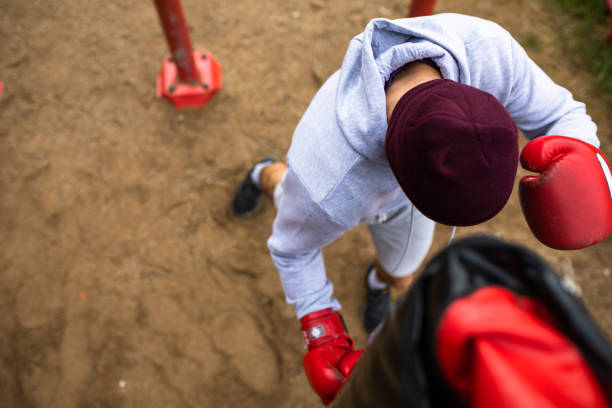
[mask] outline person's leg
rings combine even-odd
[[[239,218],[247,218],[259,208],[261,201],[262,192],[274,199],[274,192],[277,185],[278,187],[286,172],[287,166],[274,157],[267,157],[255,164],[248,172],[236,191],[232,204],[232,208],[235,216]]]
[[[390,307],[390,287],[398,289],[405,289],[410,286],[414,278],[414,273],[427,255],[432,242],[435,223],[424,216],[413,205],[406,205],[388,216],[375,217],[376,221],[368,225],[376,250],[377,255],[372,267],[368,268],[366,279],[367,294],[363,317],[366,329],[369,333],[383,320]],[[385,288],[384,283],[388,284]]]
[[[391,215],[382,222],[368,225],[376,250],[377,256],[376,261],[377,277],[382,281],[386,282],[399,289],[409,286],[413,274],[422,262],[427,254],[432,243],[435,223],[426,217],[412,205],[407,205]]]
[[[275,197],[274,196],[274,191],[279,182],[281,181],[287,171],[287,167],[285,163],[281,162],[275,162],[265,167],[261,172],[259,178],[259,184],[263,192],[271,198]]]
[[[376,276],[379,281],[384,282],[388,284],[392,287],[396,289],[403,290],[408,288],[412,284],[414,277],[414,273],[406,276],[394,276],[387,272],[381,264],[377,256],[374,261],[374,265],[376,272]]]

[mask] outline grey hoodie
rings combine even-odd
[[[455,14],[439,14],[432,16],[398,20],[376,19],[371,21],[363,32],[351,40],[341,68],[326,81],[315,96],[295,130],[288,156],[289,170],[285,180],[284,191],[268,244],[272,258],[279,272],[287,302],[295,305],[298,319],[311,312],[327,308],[340,309],[340,304],[332,295],[333,287],[326,276],[321,249],[367,218],[392,211],[403,205],[411,205],[390,170],[384,153],[384,143],[387,127],[384,85],[391,73],[412,61],[428,58],[435,62],[444,78],[475,87],[492,94],[503,104],[527,138],[553,134],[573,137],[599,147],[595,124],[586,113],[584,104],[574,100],[570,92],[554,83],[527,55],[523,48],[500,25],[478,18]],[[413,271],[420,264],[424,255],[415,253]]]

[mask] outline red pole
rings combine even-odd
[[[199,81],[199,72],[194,61],[192,47],[189,33],[183,13],[180,0],[154,0],[160,21],[162,26],[174,61],[176,65],[179,79],[183,82],[193,83]]]
[[[412,0],[408,15],[407,17],[412,17],[427,16],[433,14],[435,6],[436,0]]]

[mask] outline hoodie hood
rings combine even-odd
[[[370,160],[385,162],[384,140],[387,127],[386,104],[384,85],[393,72],[408,63],[423,59],[430,59],[439,67],[443,78],[470,85],[470,75],[465,48],[466,36],[476,36],[473,30],[462,32],[461,27],[472,26],[475,19],[482,25],[500,27],[493,23],[473,17],[454,14],[441,14],[432,16],[396,20],[374,19],[367,26],[365,31],[351,40],[341,67],[335,108],[339,125],[347,141],[356,152]]]

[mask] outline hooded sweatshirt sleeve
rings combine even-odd
[[[599,147],[600,143],[596,135],[597,126],[586,112],[585,104],[575,100],[570,92],[565,88],[554,83],[546,73],[531,60],[523,48],[509,35],[509,44],[513,65],[512,79],[510,97],[506,107],[518,126],[529,139],[544,135],[561,135],[578,139]]]
[[[310,313],[327,308],[340,309],[340,303],[332,296],[333,286],[326,276],[321,249],[336,239],[347,229],[335,221],[314,201],[306,188],[294,171],[290,167],[284,182],[284,191],[273,226],[273,232],[268,241],[268,245],[272,259],[279,273],[287,302],[295,306],[298,319]]]

